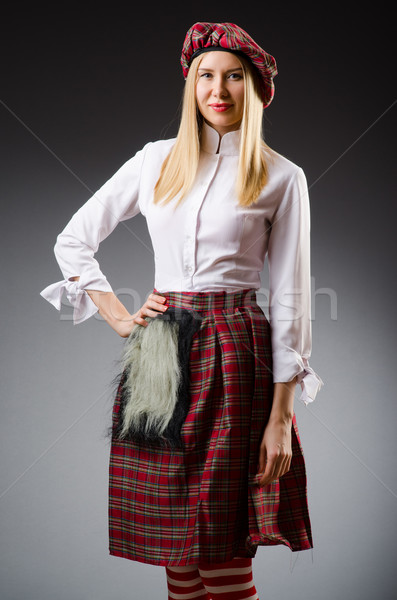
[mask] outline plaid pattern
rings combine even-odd
[[[242,52],[254,65],[257,69],[259,73],[262,86],[262,95],[264,108],[269,106],[274,96],[274,86],[273,79],[278,73],[275,59],[258,45],[243,29],[232,23],[216,23],[200,22],[194,24],[188,31],[185,37],[181,57],[181,63],[184,77],[186,78],[189,70],[191,60],[194,53],[204,48],[217,47]]]
[[[278,480],[261,489],[258,485],[257,465],[262,434],[270,413],[272,394],[270,324],[256,301],[256,290],[248,289],[237,293],[215,292],[164,292],[169,306],[179,306],[196,310],[202,318],[200,329],[194,334],[190,355],[190,382],[191,404],[182,429],[184,449],[150,448],[135,442],[112,439],[110,462],[109,497],[109,528],[110,554],[146,563],[167,566],[182,566],[187,564],[226,562],[235,556],[254,557],[259,545],[284,544],[294,551],[312,548],[311,529],[307,503],[305,466],[295,416],[292,427],[293,458],[290,471]],[[114,402],[113,427],[117,426],[120,397],[119,391]]]

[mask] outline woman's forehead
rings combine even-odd
[[[199,66],[199,68],[214,69],[228,69],[241,68],[241,63],[237,57],[233,52],[215,50],[215,51],[206,52],[203,56]]]

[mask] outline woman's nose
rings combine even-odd
[[[223,97],[228,94],[224,78],[219,76],[214,78],[213,91],[213,95],[216,97]]]

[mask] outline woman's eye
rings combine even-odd
[[[238,73],[231,73],[227,75],[227,78],[233,80],[241,80],[243,76]],[[201,73],[199,77],[209,79],[213,77],[213,74],[209,72],[204,72],[206,73]]]

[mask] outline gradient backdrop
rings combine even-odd
[[[66,300],[61,315],[38,294],[47,285],[62,278],[53,254],[55,238],[76,210],[132,155],[147,142],[176,134],[183,81],[178,59],[186,30],[198,20],[236,22],[277,59],[276,96],[263,121],[268,144],[304,168],[310,187],[312,219],[313,334],[312,365],[326,382],[315,403],[308,407],[296,400],[296,413],[306,457],[314,550],[295,555],[285,547],[260,548],[252,565],[260,599],[351,600],[392,599],[395,585],[397,490],[395,458],[395,273],[396,221],[395,198],[395,153],[396,93],[390,14],[377,15],[377,6],[334,4],[239,3],[142,3],[137,10],[112,2],[102,11],[93,3],[53,3],[51,10],[36,4],[29,13],[18,2],[13,10],[3,8],[1,30],[1,213],[2,275],[1,298],[1,534],[0,597],[4,600],[166,599],[165,569],[107,556],[107,473],[109,444],[105,434],[110,421],[114,377],[123,342],[99,317],[74,327]],[[112,286],[131,310],[137,310],[153,287],[153,253],[144,218],[139,215],[117,229],[101,246],[97,257]]]

